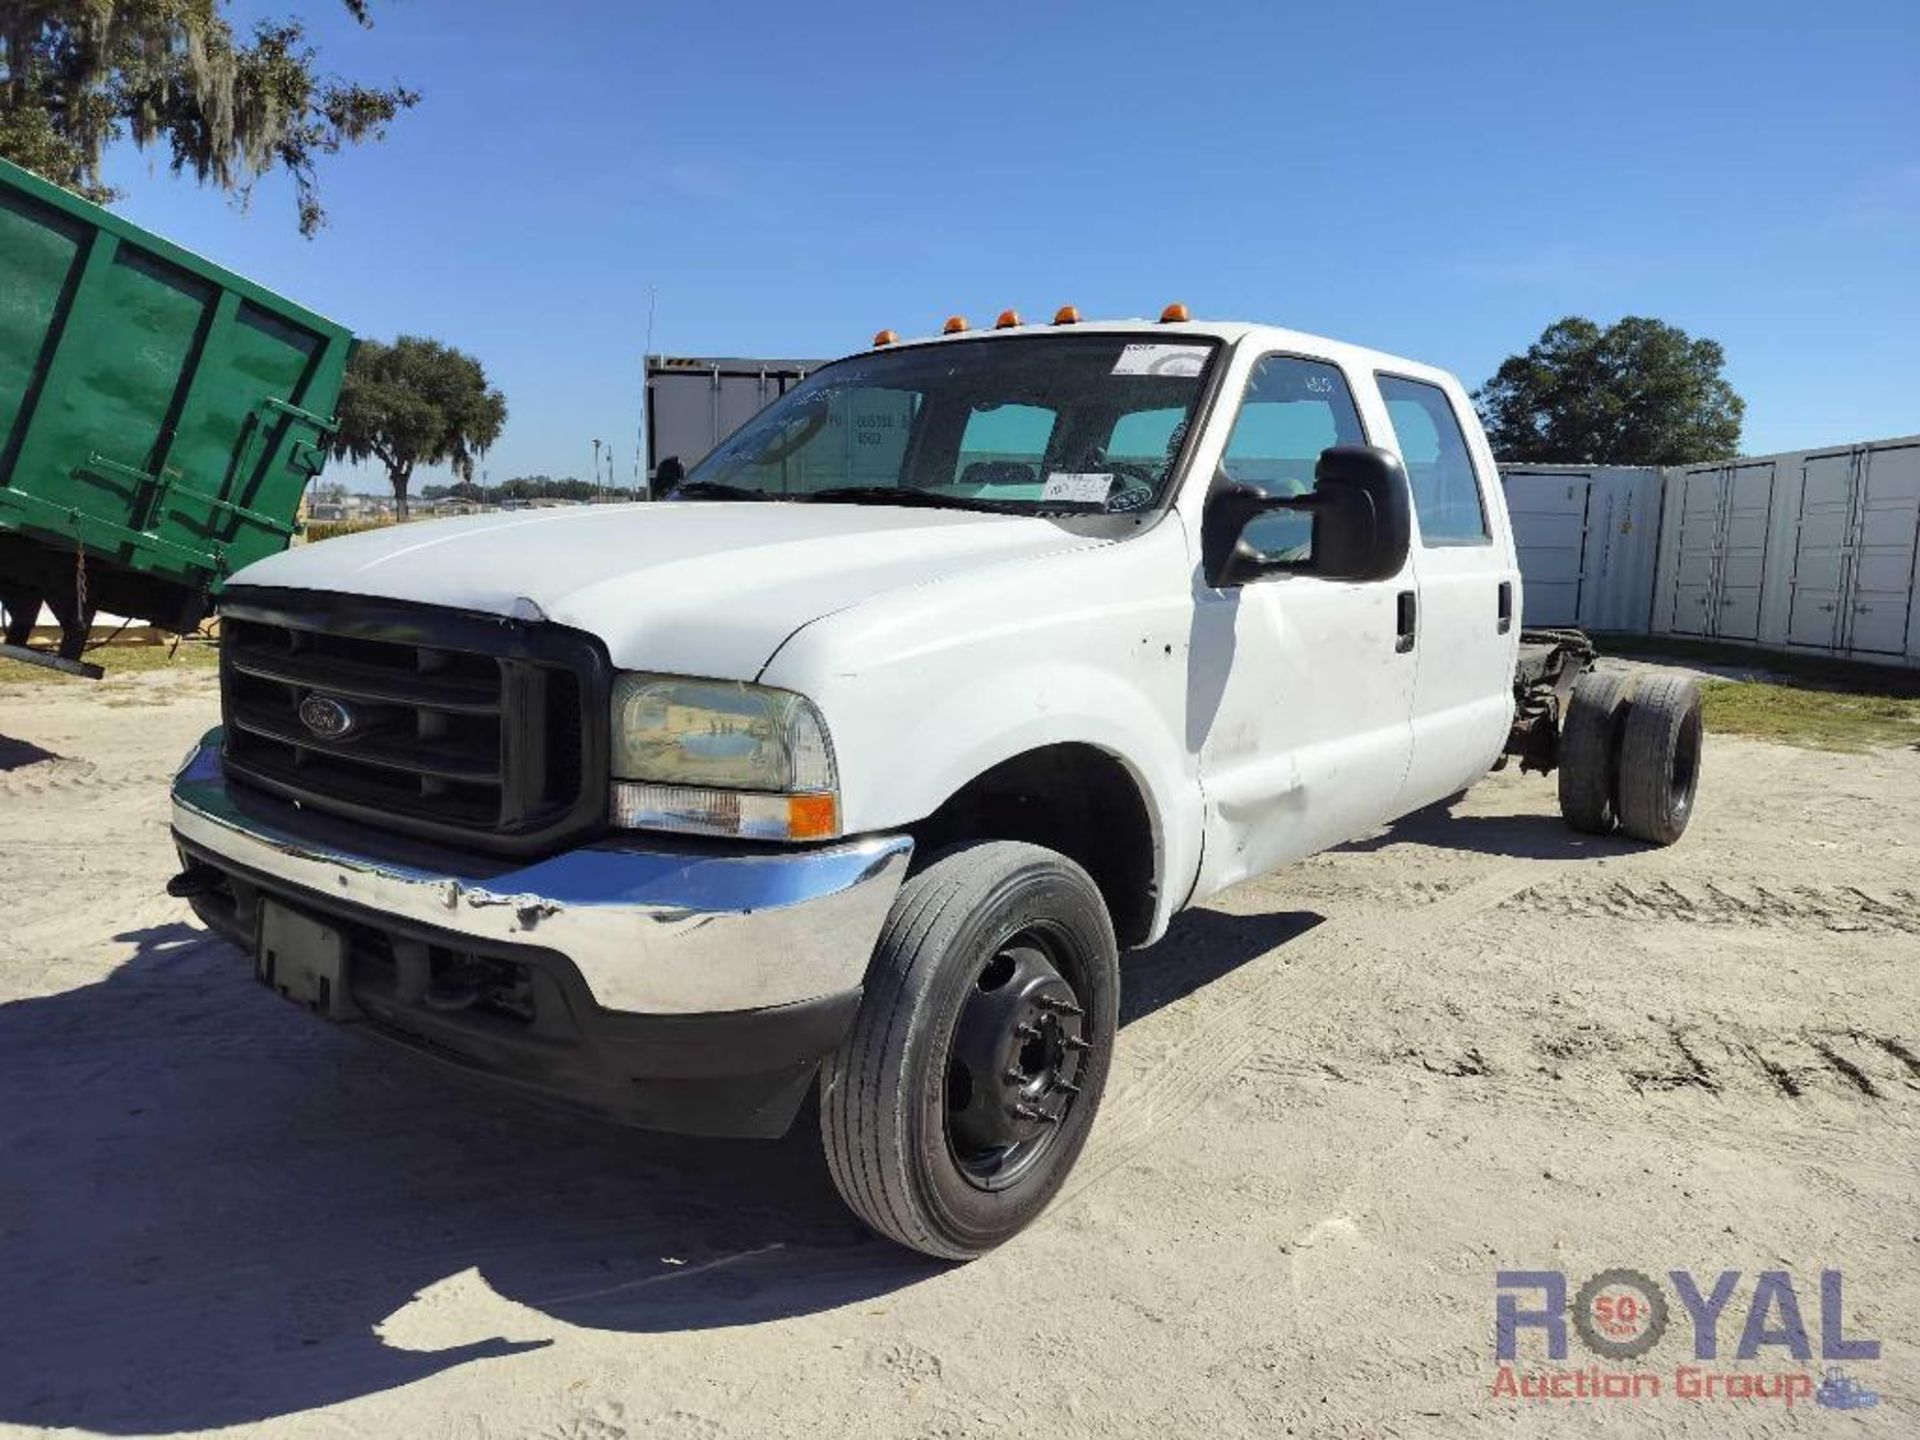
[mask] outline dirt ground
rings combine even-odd
[[[1920,753],[1834,755],[1713,736],[1695,826],[1670,852],[1576,837],[1556,820],[1551,784],[1505,772],[1456,804],[1222,897],[1126,964],[1127,1021],[1100,1124],[1062,1199],[1028,1235],[969,1267],[936,1266],[869,1239],[838,1205],[808,1125],[777,1144],[698,1142],[602,1128],[478,1094],[278,1003],[160,887],[171,872],[164,788],[180,752],[215,716],[211,673],[129,674],[95,688],[0,686],[0,848],[8,905],[0,952],[0,1432],[136,1434],[236,1428],[250,1434],[623,1440],[628,1436],[1307,1435],[1920,1433]],[[1657,1400],[1537,1400],[1494,1395],[1496,1271],[1564,1270],[1571,1286],[1613,1267],[1741,1278],[1719,1326],[1722,1368],[1819,1376],[1819,1271],[1842,1270],[1846,1335],[1879,1339],[1881,1356],[1844,1365],[1880,1402],[1848,1411],[1673,1395],[1693,1337],[1682,1311],[1640,1369],[1670,1381]],[[1758,1271],[1789,1271],[1815,1351],[1809,1366],[1771,1344],[1749,1363],[1732,1359]],[[1519,1372],[1602,1365],[1579,1345],[1556,1367],[1527,1332]]]

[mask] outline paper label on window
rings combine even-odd
[[[1104,504],[1108,498],[1115,477],[1110,473],[1068,473],[1054,472],[1048,474],[1040,497],[1042,501],[1079,502]]]
[[[1126,344],[1112,371],[1113,375],[1141,375],[1176,378],[1193,378],[1201,374],[1210,353],[1207,346],[1157,343]]]

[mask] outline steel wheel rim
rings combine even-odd
[[[987,1192],[1008,1189],[1033,1171],[1058,1142],[1080,1094],[1080,1083],[1097,1038],[1088,1028],[1084,996],[1059,960],[1059,944],[1032,926],[1006,937],[972,977],[949,1043],[943,1102],[943,1127],[950,1157],[968,1183]]]

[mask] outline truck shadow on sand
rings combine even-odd
[[[946,1268],[873,1239],[841,1206],[820,1155],[810,1105],[787,1138],[772,1142],[715,1142],[628,1131],[490,1096],[405,1056],[316,1023],[256,987],[235,949],[187,924],[169,924],[116,937],[134,953],[101,983],[0,1005],[0,1423],[138,1433],[208,1429],[286,1415],[404,1386],[466,1363],[553,1344],[555,1322],[637,1334],[733,1326],[830,1309],[899,1290]],[[1237,916],[1198,910],[1155,948],[1127,959],[1130,1023],[1310,928],[1317,915]]]
[[[1398,818],[1374,834],[1336,847],[1337,853],[1373,853],[1402,843],[1531,859],[1567,859],[1632,854],[1648,848],[1645,844],[1620,836],[1598,836],[1575,831],[1557,814],[1530,812],[1503,814],[1458,815],[1452,812],[1459,796]]]
[[[33,742],[13,737],[0,731],[0,774],[21,770],[45,762],[58,760],[63,757]]]

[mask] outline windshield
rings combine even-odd
[[[863,355],[823,368],[760,414],[703,460],[679,489],[695,496],[949,505],[1033,513],[1117,513],[1144,510],[1157,502],[1169,481],[1219,345],[1211,339],[1150,340],[1130,334],[1082,334],[962,341]]]

